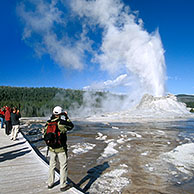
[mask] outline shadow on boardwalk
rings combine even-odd
[[[20,145],[25,144],[25,141],[21,142],[20,142],[13,144],[2,147],[0,147],[0,151],[1,150],[8,148],[12,148],[11,147]]]
[[[24,155],[32,151],[27,148],[29,147],[25,147],[23,148],[11,151],[1,154],[0,155],[0,162],[3,162],[7,160],[11,160]]]
[[[88,181],[88,182],[84,187],[82,190],[85,194],[86,193],[94,182],[100,177],[103,172],[104,171],[108,168],[110,167],[108,163],[109,162],[104,162],[103,164],[96,166],[92,168],[87,171],[88,174],[81,180],[80,181],[77,185],[76,183],[76,186],[79,187],[83,184]]]

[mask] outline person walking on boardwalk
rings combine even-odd
[[[6,107],[5,118],[5,122],[6,126],[5,131],[6,135],[9,135],[11,131],[12,126],[11,125],[11,108],[10,107]]]
[[[16,140],[19,129],[20,123],[19,118],[21,118],[21,115],[19,110],[16,110],[18,109],[14,107],[13,110],[13,112],[11,114],[11,118],[12,130],[10,139],[15,141]]]
[[[73,129],[74,125],[73,124],[70,120],[67,115],[67,112],[63,112],[63,110],[60,106],[56,106],[53,110],[53,113],[51,117],[47,122],[45,126],[44,133],[44,139],[49,149],[50,162],[49,163],[49,169],[48,188],[50,189],[54,186],[55,174],[56,160],[57,156],[59,161],[60,167],[60,191],[64,191],[68,190],[71,186],[67,183],[67,142],[66,144],[67,139],[66,132],[72,129]],[[60,118],[64,115],[65,119]]]
[[[5,116],[5,108],[4,107],[0,109],[0,115],[1,125],[1,129],[4,128]]]

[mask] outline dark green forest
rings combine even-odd
[[[54,106],[58,105],[63,107],[64,109],[68,110],[70,106],[76,102],[78,104],[76,105],[81,105],[83,100],[83,91],[79,90],[64,89],[58,88],[50,88],[44,87],[38,88],[18,87],[0,86],[0,107],[6,106],[15,107],[19,108],[22,114],[22,116],[45,116],[51,113],[51,109],[52,110]]]
[[[54,106],[58,105],[62,107],[67,111],[77,109],[81,106],[86,106],[87,101],[84,101],[83,98],[85,92],[82,90],[76,90],[59,88],[51,87],[42,87],[38,88],[28,87],[18,87],[0,86],[0,107],[6,106],[15,107],[19,108],[23,116],[36,117],[41,117],[50,115]],[[106,98],[108,93],[106,92],[92,92],[91,90],[90,95],[93,100],[91,106],[96,108],[100,108],[101,103],[102,99]],[[115,96],[121,99],[124,96]],[[113,96],[115,94],[110,94]]]
[[[193,108],[191,110],[191,112],[194,112],[194,95],[190,95],[181,94],[177,95],[177,97],[178,101],[183,102],[187,105],[187,107]]]
[[[28,87],[18,87],[0,86],[0,107],[6,106],[15,107],[19,108],[23,116],[30,116],[39,117],[51,115],[53,107],[57,105],[62,106],[66,110],[75,109],[81,106],[85,106],[87,102],[83,101],[84,91],[82,90],[76,90],[59,88],[51,87],[42,87],[38,88]],[[101,100],[107,97],[106,92],[91,92],[91,96],[93,95],[94,101],[92,105],[96,108],[100,108]],[[194,108],[194,95],[186,95],[182,94],[177,96],[178,100],[187,104],[188,107]],[[126,96],[116,96],[121,99]]]

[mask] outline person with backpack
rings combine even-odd
[[[67,183],[67,137],[66,132],[71,130],[74,126],[72,122],[70,120],[67,115],[67,112],[63,112],[63,110],[60,106],[56,106],[53,110],[53,113],[51,117],[47,122],[45,126],[44,133],[44,139],[49,149],[49,154],[50,158],[49,167],[48,188],[49,189],[53,188],[54,185],[55,175],[56,160],[58,156],[58,158],[60,166],[60,191],[64,191],[68,190],[71,186]],[[64,115],[65,119],[60,118]]]
[[[10,139],[14,141],[16,140],[19,129],[20,123],[19,118],[21,118],[21,115],[19,110],[16,110],[18,109],[14,107],[12,112],[11,113],[11,118],[12,130]]]

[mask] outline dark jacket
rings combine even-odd
[[[12,125],[19,125],[20,123],[19,118],[21,118],[21,114],[19,113],[11,113],[11,121]]]

